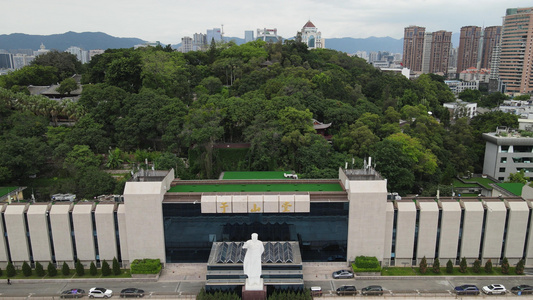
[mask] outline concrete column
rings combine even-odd
[[[96,257],[93,228],[92,215],[91,213],[94,208],[94,202],[80,202],[74,205],[72,215],[77,255],[78,260],[87,268],[89,267],[91,262],[96,262]]]
[[[494,201],[486,201],[486,207],[487,211],[486,216],[484,238],[482,254],[482,261],[483,265],[489,258],[495,266],[497,263],[498,265],[502,249],[502,242],[504,234],[504,229],[506,218],[506,214],[507,210],[504,202],[499,200]]]
[[[30,205],[27,214],[28,224],[33,256],[34,261],[39,262],[45,267],[47,266],[48,262],[52,261],[52,256],[50,240],[49,228],[47,220],[47,216],[51,205],[48,203],[40,203],[36,204]]]
[[[455,263],[455,261],[457,254],[459,233],[461,217],[461,208],[459,202],[453,200],[449,201],[445,201],[441,202],[442,211],[440,239],[439,244],[439,259],[443,265],[450,259]]]
[[[406,200],[401,202],[397,202],[397,215],[396,238],[395,256],[396,266],[406,265],[411,266],[412,262],[414,243],[416,216],[416,208],[415,203],[409,200]]]
[[[50,207],[50,219],[52,231],[52,235],[56,261],[60,267],[63,262],[67,262],[70,266],[74,267],[74,250],[72,242],[70,217],[69,213],[72,208],[73,203],[56,203]]]
[[[123,204],[119,204],[117,210],[117,215],[119,230],[119,236],[121,256],[122,262],[124,267],[130,266],[129,265],[130,261],[128,255],[127,230],[125,218],[125,205]]]
[[[484,211],[483,204],[479,201],[465,201],[464,206],[465,212],[463,228],[463,242],[461,245],[461,255],[467,259],[467,263],[471,264],[477,259],[478,259],[480,247],[482,230]]]
[[[115,230],[115,222],[114,217],[115,203],[105,204],[99,203],[101,204],[96,205],[95,214],[96,227],[98,246],[100,260],[105,260],[111,265],[113,258],[117,258],[118,260]]]
[[[30,255],[28,242],[26,233],[26,229],[24,215],[27,209],[28,204],[13,203],[8,205],[4,214],[11,256],[13,264],[20,267],[24,261],[30,263]]]
[[[437,237],[437,232],[439,213],[439,208],[436,202],[431,200],[429,201],[419,202],[420,212],[418,232],[417,255],[417,265],[425,255],[428,263],[431,264],[433,261],[435,254],[436,241]]]
[[[508,201],[509,213],[509,219],[507,223],[507,232],[504,251],[504,257],[507,257],[510,265],[516,265],[523,255],[526,236],[526,232],[529,216],[529,207],[525,201]]]
[[[384,266],[390,266],[391,252],[393,232],[394,210],[394,207],[393,202],[388,201],[386,204],[386,211],[385,234],[385,238],[384,249],[383,260]]]

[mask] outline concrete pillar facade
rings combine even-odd
[[[526,237],[526,232],[529,216],[529,208],[526,202],[522,201],[508,201],[509,213],[509,219],[507,222],[507,228],[506,239],[504,249],[504,258],[506,256],[510,265],[516,265],[523,255]]]
[[[21,266],[25,262],[30,262],[30,255],[28,242],[26,232],[25,219],[24,215],[27,209],[28,204],[14,203],[7,206],[4,214],[9,247],[12,261],[15,266]]]
[[[466,258],[468,264],[472,264],[479,256],[483,222],[484,212],[483,204],[479,201],[463,201],[464,211],[463,238],[463,242],[461,245],[461,256]]]
[[[415,203],[409,200],[397,202],[397,216],[395,258],[396,266],[408,265],[412,264],[414,245],[415,228],[416,218],[416,208]]]
[[[70,212],[73,205],[70,203],[56,203],[51,206],[50,213],[50,219],[53,243],[56,261],[60,267],[64,261],[72,267],[74,266],[74,250],[72,242],[71,231]]]
[[[85,268],[89,268],[91,262],[96,262],[96,257],[94,237],[93,229],[92,214],[94,207],[94,203],[90,202],[85,203],[81,202],[74,205],[72,215],[75,240],[77,255],[78,260],[83,264]]]
[[[423,257],[426,257],[427,262],[431,264],[433,261],[435,254],[439,213],[439,208],[436,202],[431,200],[429,201],[422,201],[418,203],[420,211],[418,231],[417,254],[417,265]]]
[[[391,252],[393,232],[394,210],[394,204],[391,202],[387,202],[386,205],[386,210],[385,233],[385,238],[383,258],[383,266],[390,266]]]
[[[52,261],[52,256],[49,229],[47,218],[48,212],[51,205],[48,203],[37,203],[29,206],[27,214],[28,224],[33,257],[34,261],[39,262],[44,266],[47,266],[48,262]]]
[[[439,247],[439,260],[444,263],[451,259],[454,263],[457,255],[459,233],[461,217],[461,208],[459,202],[453,200],[448,201],[442,201],[441,204],[442,211],[440,236]]]
[[[507,210],[504,202],[499,200],[489,201],[485,202],[487,211],[486,216],[483,249],[482,253],[483,265],[489,258],[494,265],[499,264],[499,261],[502,249],[502,242],[504,234],[504,228],[506,220],[506,216]]]
[[[115,204],[113,203],[105,204],[101,203],[96,205],[95,212],[95,216],[98,247],[99,253],[99,257],[101,261],[105,260],[111,265],[113,259],[118,257],[117,252],[117,248],[115,230],[115,222],[114,218]]]

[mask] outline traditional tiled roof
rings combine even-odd
[[[304,28],[315,28],[316,26],[309,20],[304,26]]]

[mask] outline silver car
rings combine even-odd
[[[354,274],[352,271],[348,270],[339,270],[332,273],[332,277],[335,279],[345,279],[354,278]]]

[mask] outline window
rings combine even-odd
[[[500,181],[504,181],[504,177],[498,177],[499,182]]]
[[[507,157],[501,157],[500,163],[501,162],[502,163],[506,163],[507,161]]]
[[[501,146],[501,151],[499,152],[506,153],[509,151],[509,146]]]
[[[505,172],[505,168],[499,168],[499,172]]]

